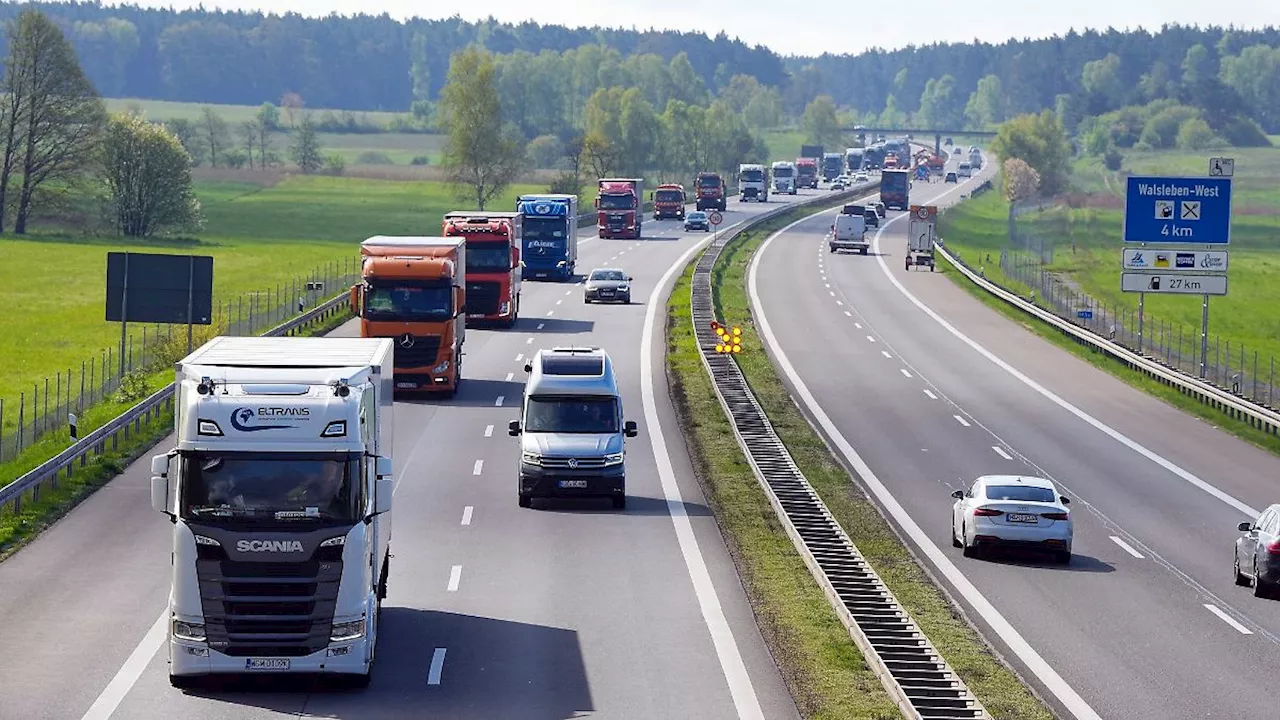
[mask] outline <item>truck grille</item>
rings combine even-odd
[[[490,281],[481,282],[467,282],[466,287],[466,304],[468,313],[490,315],[498,313],[501,299],[501,283]]]
[[[609,215],[607,221],[608,227],[612,229],[623,229],[626,225],[626,217],[621,215]]]
[[[441,343],[441,336],[427,335],[414,336],[414,344],[406,349],[400,342],[401,336],[392,336],[394,344],[394,355],[393,364],[394,368],[414,368],[431,366],[436,363]]]
[[[205,548],[196,564],[209,647],[232,656],[305,656],[328,647],[335,605],[342,573],[341,548],[320,548],[310,561],[277,563],[229,561],[217,548],[212,554]]]
[[[541,461],[542,467],[553,469],[598,469],[605,466],[604,457],[575,458],[543,457]],[[576,460],[576,466],[571,466],[570,461]]]

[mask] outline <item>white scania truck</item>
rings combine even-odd
[[[323,673],[341,677],[360,687],[368,683],[374,658],[381,601],[386,596],[393,485],[392,471],[393,345],[392,339],[217,337],[177,363],[175,401],[176,448],[152,458],[151,504],[174,524],[168,650],[171,684],[182,688],[201,675],[232,673]]]
[[[739,187],[739,202],[753,199],[759,202],[767,202],[769,193],[767,176],[765,166],[757,163],[750,163],[746,164],[740,164],[738,177]]]
[[[771,167],[771,175],[773,179],[773,191],[777,194],[788,194],[793,195],[797,194],[796,177],[796,164],[788,161],[779,161],[773,163]]]

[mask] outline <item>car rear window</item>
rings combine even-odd
[[[1054,502],[1056,498],[1053,490],[1047,488],[1019,485],[992,485],[986,487],[986,499],[1021,502]]]

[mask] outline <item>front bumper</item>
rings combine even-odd
[[[395,393],[410,393],[419,392],[426,393],[446,391],[452,388],[456,383],[453,364],[450,360],[450,367],[446,371],[439,373],[432,372],[430,368],[414,369],[395,368],[393,380]]]
[[[518,486],[520,494],[531,497],[608,497],[625,495],[625,465],[621,464],[605,468],[586,470],[576,470],[560,468],[550,468],[520,463]],[[583,483],[585,487],[561,487],[561,481],[572,481],[576,484]]]
[[[251,658],[227,655],[210,648],[205,644],[178,640],[170,636],[169,645],[170,674],[177,676],[193,676],[217,674],[264,675],[277,675],[310,673],[363,675],[369,673],[369,635],[356,640],[331,644],[329,648],[304,656],[288,658],[289,670],[247,670],[247,664]],[[335,651],[344,653],[334,656],[328,654]]]
[[[688,223],[683,227],[687,230],[708,230],[710,226],[706,223]]]
[[[603,291],[599,289],[589,289],[584,289],[584,295],[587,300],[611,301],[630,300],[630,289],[623,290]],[[602,294],[608,292],[610,294]]]
[[[526,265],[522,270],[522,278],[558,278],[563,279],[569,277],[570,270],[567,262],[563,262],[554,266],[530,266]]]
[[[678,219],[683,219],[685,215],[683,208],[662,208],[656,209],[654,215],[655,219],[673,218]]]

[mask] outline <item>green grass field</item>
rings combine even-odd
[[[208,107],[214,108],[222,118],[232,125],[253,119],[259,110],[259,106],[184,102],[129,98],[107,98],[105,101],[109,112],[124,112],[135,107],[142,110],[149,119],[156,121],[175,119],[197,120],[202,116],[203,108]],[[398,117],[404,117],[406,113],[370,111],[350,111],[358,118],[373,123],[387,123]],[[302,108],[317,115],[328,111],[336,114],[344,112],[340,109],[318,108]],[[285,111],[281,108],[282,118]]]
[[[328,263],[348,262],[358,254],[357,243],[374,234],[414,234],[438,232],[442,213],[472,204],[455,200],[446,186],[434,183],[377,181],[338,177],[290,177],[271,187],[235,182],[198,183],[197,190],[207,217],[207,227],[197,241],[126,241],[122,239],[45,236],[0,240],[9,261],[0,266],[0,304],[22,310],[0,315],[0,335],[11,339],[0,347],[0,365],[8,370],[0,380],[0,395],[8,408],[3,419],[8,427],[15,422],[19,392],[31,393],[32,385],[60,371],[75,370],[92,355],[119,342],[119,325],[104,321],[105,269],[107,251],[124,251],[208,254],[215,258],[215,296],[224,300],[250,291],[274,290]],[[540,186],[516,186],[492,206],[507,210],[517,193],[546,190]]]

